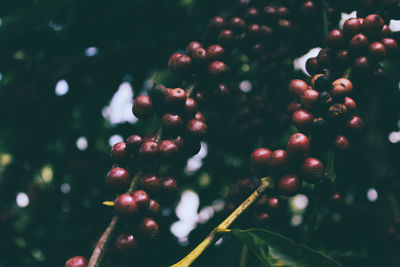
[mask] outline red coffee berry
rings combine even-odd
[[[187,96],[186,92],[182,89],[180,88],[176,88],[169,91],[165,98],[165,102],[168,107],[172,109],[180,109],[184,107],[186,102]]]
[[[353,64],[354,71],[355,70],[360,72],[364,72],[369,70],[371,66],[368,57],[364,56],[360,56],[362,57],[355,58]]]
[[[382,38],[390,37],[392,33],[392,32],[389,26],[385,24],[382,29],[381,32],[381,34],[380,34]]]
[[[148,174],[148,175],[143,176],[141,180],[141,188],[143,189],[151,194],[155,194],[160,190],[161,186],[161,180],[156,176],[152,174]]]
[[[288,157],[291,158],[304,158],[308,153],[310,147],[310,143],[308,139],[304,134],[300,133],[295,133],[290,137],[288,141],[287,148]]]
[[[148,241],[152,241],[158,238],[159,234],[159,227],[155,220],[151,218],[144,218],[140,224],[139,226],[140,234],[144,239]]]
[[[143,141],[142,137],[139,135],[135,134],[128,137],[125,142],[126,144],[127,150],[131,153],[136,153],[139,149]]]
[[[314,2],[310,0],[307,0],[303,2],[301,6],[301,12],[305,15],[310,15],[315,12],[316,9],[315,6]]]
[[[139,210],[145,210],[148,208],[150,199],[149,198],[148,194],[143,190],[137,190],[133,192],[132,196],[136,203]]]
[[[259,13],[257,9],[252,7],[247,9],[245,15],[246,21],[256,21],[259,17]]]
[[[301,97],[301,96],[304,92],[305,91],[309,89],[309,85],[304,81],[299,79],[293,79],[292,81],[291,79],[289,86],[289,90],[292,95],[297,97]]]
[[[162,179],[162,189],[167,198],[174,198],[179,189],[178,186],[178,184],[175,178],[171,177],[166,177]]]
[[[364,18],[364,20],[362,24],[361,25],[361,30],[367,34],[371,36],[378,36],[381,31],[384,25],[384,21],[382,17],[376,14],[371,14]]]
[[[300,98],[300,99],[302,106],[308,109],[312,109],[316,106],[319,94],[318,91],[311,89],[307,89],[309,90],[304,91]]]
[[[221,44],[225,45],[229,45],[232,44],[235,39],[235,34],[232,30],[228,29],[225,29],[221,30],[218,36],[218,40]]]
[[[185,103],[185,111],[186,115],[191,116],[192,116],[197,112],[198,106],[196,101],[192,98],[187,97]]]
[[[347,121],[346,126],[347,130],[349,130],[351,132],[358,132],[362,130],[363,126],[363,122],[361,118],[357,116],[354,115]]]
[[[246,26],[246,22],[242,19],[238,17],[233,17],[230,21],[230,23],[229,24],[232,30],[237,33],[241,33],[245,30]]]
[[[130,175],[128,171],[126,169],[118,167],[115,167],[110,170],[107,175],[106,178],[108,186],[117,192],[121,192],[125,191],[129,189],[130,181]]]
[[[355,35],[360,32],[361,28],[361,24],[359,20],[356,18],[351,18],[347,20],[346,20],[343,26],[343,32],[346,36],[351,37]]]
[[[296,111],[302,108],[302,106],[299,102],[293,101],[289,103],[288,106],[288,112],[289,114],[293,114]]]
[[[301,182],[299,178],[294,174],[287,174],[281,178],[278,182],[277,187],[280,194],[287,196],[293,196],[297,194],[298,193],[301,186]]]
[[[150,199],[149,205],[148,209],[151,216],[159,216],[161,212],[161,205],[156,201],[152,199]]]
[[[353,37],[350,41],[349,46],[352,52],[356,53],[360,53],[368,47],[369,40],[368,40],[367,36],[361,33],[354,35]]]
[[[378,42],[372,42],[369,46],[369,55],[371,58],[372,59],[376,61],[380,61],[386,58],[386,51],[385,47],[382,43]]]
[[[114,202],[114,209],[117,215],[123,217],[136,215],[138,211],[138,206],[134,198],[129,194],[122,194],[117,197]]]
[[[330,107],[329,107],[327,115],[333,121],[341,121],[346,118],[348,114],[348,110],[346,106],[343,104],[339,103],[335,103],[335,104]]]
[[[270,221],[270,217],[268,213],[264,212],[265,213],[256,214],[256,218],[255,221],[256,225],[260,226],[264,226],[265,225]]]
[[[325,48],[321,49],[317,56],[318,66],[323,69],[328,68],[331,66],[333,60],[332,51],[328,48]]]
[[[207,61],[207,53],[205,49],[201,48],[197,48],[192,54],[192,58],[194,62],[194,63],[198,64],[202,64],[201,65]]]
[[[306,182],[311,183],[315,183],[321,180],[324,176],[324,166],[322,162],[319,159],[311,157],[307,157],[303,162],[301,166],[301,176]]]
[[[221,61],[214,61],[208,65],[208,72],[210,76],[216,79],[223,79],[227,74],[229,70],[228,66],[223,62]]]
[[[182,128],[184,124],[182,119],[180,116],[176,114],[175,114],[168,113],[164,114],[161,120],[161,121],[163,128],[167,130],[168,131],[172,131],[176,132]]]
[[[349,93],[351,93],[353,89],[353,85],[352,83],[349,79],[345,78],[338,78],[340,79],[336,79],[332,84],[334,85],[332,86],[341,85],[346,88],[346,91],[347,89]]]
[[[219,16],[216,16],[210,20],[208,25],[209,29],[215,31],[223,29],[226,25],[225,19]]]
[[[356,108],[356,103],[353,99],[349,97],[345,97],[343,101],[343,103],[350,111],[354,111]]]
[[[219,60],[223,58],[225,55],[225,51],[223,47],[217,44],[215,44],[209,46],[206,51],[207,53],[207,58],[211,61]]]
[[[141,95],[136,98],[132,108],[132,111],[135,116],[140,119],[145,119],[149,118],[153,115],[154,111],[154,108],[151,100],[149,96],[145,95]]]
[[[318,61],[316,57],[311,57],[307,59],[306,64],[306,69],[309,74],[312,75],[316,74],[320,72],[322,68],[319,65]]]
[[[88,263],[86,259],[82,256],[75,256],[66,261],[65,266],[66,267],[86,267]]]
[[[201,43],[194,41],[192,42],[191,42],[187,45],[186,50],[186,54],[191,57],[193,57],[194,53],[198,48],[202,48],[202,47]]]
[[[137,244],[136,239],[134,236],[134,235],[126,233],[122,233],[118,235],[115,241],[115,246],[118,252],[123,253],[129,253],[135,251],[136,247],[137,249]]]
[[[157,143],[153,141],[145,141],[141,146],[139,150],[139,155],[142,160],[151,162],[157,160],[157,159],[159,155],[159,147]]]
[[[269,210],[276,210],[280,207],[279,203],[279,199],[274,197],[273,198],[269,198],[268,201],[268,206]]]
[[[280,170],[278,171],[284,170],[287,164],[288,159],[287,158],[287,154],[286,150],[278,149],[273,151],[271,156],[268,162],[269,166],[274,170]]]
[[[207,131],[207,125],[205,122],[198,120],[194,119],[187,121],[186,128],[187,132],[189,133],[191,137],[193,137],[197,139],[201,139],[206,135]]]
[[[185,55],[182,53],[173,53],[170,57],[168,63],[168,67],[172,72],[173,70],[174,64],[176,59],[179,57]]]
[[[344,199],[340,193],[335,193],[330,196],[330,201],[331,207],[337,209],[343,207],[343,206],[345,203]]]
[[[256,24],[252,24],[248,26],[247,31],[247,36],[252,39],[257,39],[259,37],[261,28],[260,25]]]
[[[299,109],[292,114],[292,121],[295,125],[297,127],[301,129],[305,129],[309,127],[311,124],[314,117],[312,113],[304,109]]]
[[[168,161],[176,159],[176,155],[177,157],[179,153],[179,148],[176,143],[170,140],[164,140],[160,142],[159,146],[160,154],[161,158],[165,161]]]
[[[334,146],[335,151],[340,152],[338,153],[343,153],[348,151],[350,147],[350,144],[347,138],[343,135],[338,135],[335,139],[333,144]]]
[[[259,148],[255,150],[254,150],[251,155],[250,158],[250,163],[252,167],[258,170],[264,170],[268,169],[268,162],[269,162],[272,155],[272,151],[266,148]]]
[[[383,44],[386,50],[386,52],[388,55],[392,55],[397,51],[398,47],[398,45],[396,41],[392,38],[384,38],[379,41]]]
[[[344,42],[344,36],[341,30],[335,29],[330,31],[327,38],[327,45],[333,48],[338,48],[343,46]]]
[[[192,69],[192,60],[189,56],[185,55],[183,55],[176,58],[173,63],[173,72],[184,74],[190,72]]]
[[[122,142],[117,142],[119,143],[114,144],[111,150],[111,156],[114,162],[121,163],[125,163],[128,159],[128,155],[129,157],[127,150],[126,143]]]
[[[348,50],[346,49],[340,49],[342,50],[338,50],[335,54],[335,59],[337,63],[341,65],[347,65],[350,59],[350,54]]]

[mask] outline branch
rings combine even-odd
[[[193,263],[203,252],[203,251],[215,241],[217,234],[229,232],[228,227],[245,211],[255,202],[264,191],[272,186],[272,180],[269,176],[261,179],[261,183],[257,189],[234,211],[219,225],[210,232],[207,236],[194,250],[190,252],[187,256],[177,263],[170,267],[186,267]]]

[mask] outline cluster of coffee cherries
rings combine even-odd
[[[333,144],[333,148],[338,152],[346,152],[350,147],[350,142],[347,136],[352,136],[356,135],[362,130],[363,122],[359,116],[354,115],[356,108],[356,102],[350,96],[353,90],[353,84],[348,78],[340,78],[332,81],[328,75],[318,74],[312,77],[311,85],[300,79],[295,79],[290,82],[289,87],[290,92],[296,99],[288,104],[288,112],[292,115],[292,121],[295,126],[302,131],[312,134],[312,135],[318,145],[329,145]]]
[[[358,0],[356,4],[358,8],[357,9],[357,17],[361,17],[362,18],[369,14],[373,14],[374,13],[379,14],[383,17],[385,21],[389,22],[391,18],[392,19],[400,19],[400,1],[398,0]]]
[[[264,193],[247,212],[251,216],[244,216],[243,218],[242,222],[250,225],[255,226],[263,227],[271,221],[271,215],[278,213],[282,207],[281,202],[277,197],[269,197]],[[230,186],[227,193],[225,197],[225,205],[224,209],[227,214],[233,212],[257,187],[260,181],[247,178],[240,179],[234,184]]]
[[[310,146],[310,142],[308,137],[302,133],[294,133],[288,140],[286,149],[281,149],[271,150],[267,148],[259,148],[253,151],[250,157],[251,171],[257,177],[261,177],[272,176],[276,182],[276,188],[279,194],[286,196],[295,196],[299,191],[303,181],[310,183],[318,183],[325,177],[324,164],[317,158],[309,156]]]
[[[381,16],[374,13],[363,18],[351,18],[345,21],[343,26],[343,30],[335,29],[329,32],[327,39],[327,48],[322,49],[319,53],[317,57],[308,59],[306,63],[306,69],[311,75],[319,73],[324,69],[329,69],[334,73],[343,73],[343,70],[350,66],[357,73],[368,73],[372,74],[377,78],[385,77],[385,71],[379,64],[382,60],[395,54],[398,49],[398,45],[395,39],[391,38],[391,29],[384,22]]]

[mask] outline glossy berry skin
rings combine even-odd
[[[181,56],[176,58],[174,62],[173,63],[173,72],[178,73],[184,74],[189,73],[192,69],[192,60],[189,56],[185,55],[183,55]]]
[[[137,190],[133,192],[132,196],[136,203],[139,210],[145,210],[148,208],[150,199],[147,193],[143,190]]]
[[[346,125],[346,129],[350,131],[351,132],[358,132],[362,130],[363,126],[363,122],[361,118],[357,116],[353,116],[347,121]]]
[[[375,36],[379,34],[381,31],[384,25],[384,21],[382,17],[376,14],[371,14],[364,18],[364,20],[361,26],[361,30],[367,34],[371,36]]]
[[[321,70],[321,68],[316,57],[311,57],[307,59],[306,64],[306,69],[309,74],[312,75],[319,73]]]
[[[382,43],[378,42],[372,42],[369,46],[369,54],[372,59],[376,61],[380,61],[386,58],[386,49],[384,45]]]
[[[350,46],[351,51],[358,54],[364,51],[368,46],[369,41],[366,35],[360,33],[356,35],[351,39],[349,44]]]
[[[350,147],[350,144],[347,138],[343,135],[338,135],[334,140],[333,146],[336,152],[337,151],[339,153],[344,153],[348,151]]]
[[[133,216],[137,214],[138,210],[138,206],[134,198],[129,194],[122,194],[117,197],[114,202],[114,209],[117,215],[123,217]]]
[[[176,88],[169,91],[165,98],[165,104],[166,104],[168,108],[175,110],[183,109],[185,105],[187,97],[186,93],[183,89],[179,88]]]
[[[88,263],[86,259],[87,258],[85,258],[81,256],[76,256],[71,258],[65,263],[65,267],[86,267]]]
[[[392,38],[384,38],[379,41],[383,44],[386,50],[386,52],[389,56],[394,54],[398,49],[398,45],[396,41]]]
[[[222,30],[221,30],[218,36],[218,41],[225,46],[225,45],[229,46],[230,45],[234,42],[235,38],[235,34],[232,30],[228,29],[224,29]]]
[[[116,167],[111,169],[108,173],[106,178],[108,186],[117,192],[122,192],[128,190],[130,183],[130,175],[128,171],[126,169],[118,167]]]
[[[189,135],[197,139],[201,139],[206,135],[207,131],[207,124],[204,122],[199,120],[193,119],[191,120],[189,120],[186,125],[186,129]]]
[[[289,103],[288,108],[288,112],[289,114],[293,114],[296,111],[302,108],[302,106],[299,102],[293,101]]]
[[[213,31],[217,31],[222,29],[226,26],[226,22],[224,18],[219,16],[216,16],[209,21],[208,28]]]
[[[296,97],[301,97],[304,92],[309,89],[309,85],[304,81],[299,79],[293,79],[292,81],[291,79],[289,86],[289,90],[292,95]]]
[[[300,109],[296,111],[295,111],[292,116],[292,121],[295,125],[297,127],[301,129],[305,129],[311,126],[313,118],[314,117],[312,113],[304,109]]]
[[[256,217],[255,221],[256,225],[260,226],[264,226],[270,221],[270,217],[268,213],[264,212],[264,213],[257,214]]]
[[[142,137],[139,135],[134,134],[134,135],[129,136],[125,141],[127,149],[130,153],[136,153],[139,149],[143,141]]]
[[[128,158],[128,154],[127,150],[126,143],[122,142],[117,142],[119,143],[114,144],[111,150],[111,156],[114,162],[119,163],[124,163],[126,162]]]
[[[272,197],[274,198],[269,198],[268,201],[268,209],[272,211],[275,210],[276,210],[280,207],[279,200],[278,198]]]
[[[216,44],[208,46],[206,51],[207,53],[207,58],[211,61],[218,60],[222,59],[225,55],[225,51],[223,47],[221,45]]]
[[[177,114],[167,113],[162,116],[161,121],[163,128],[167,130],[167,131],[171,131],[176,132],[183,128],[183,122],[182,117]]]
[[[258,170],[264,170],[268,169],[269,165],[268,164],[272,155],[272,151],[266,148],[259,148],[255,150],[254,150],[251,155],[250,158],[250,163],[252,167]]]
[[[233,31],[237,33],[242,33],[246,28],[246,22],[242,19],[238,17],[235,17],[230,20],[229,24]]]
[[[268,163],[271,169],[275,171],[280,171],[284,170],[286,166],[288,161],[287,154],[286,150],[278,149],[273,151]]]
[[[163,161],[168,161],[176,159],[176,155],[177,157],[179,153],[179,149],[178,146],[172,141],[168,140],[164,140],[160,142],[159,147],[161,159],[165,160]]]
[[[293,196],[297,194],[298,193],[301,186],[301,182],[299,178],[294,174],[288,174],[284,176],[278,181],[277,187],[280,194],[287,196]]]
[[[168,68],[172,71],[173,71],[174,63],[177,58],[184,55],[183,53],[173,53],[170,57],[168,63]]]
[[[194,53],[198,48],[202,48],[202,47],[201,43],[197,42],[198,41],[194,41],[192,42],[191,42],[187,45],[186,52],[188,56],[193,57]]]
[[[359,20],[356,18],[351,18],[347,20],[346,20],[343,26],[343,32],[347,37],[351,37],[355,35],[360,32],[361,28],[361,24]]]
[[[148,161],[154,161],[158,159],[159,153],[159,147],[157,143],[153,141],[145,141],[141,146],[139,150],[139,155],[141,159],[141,160]]]
[[[189,116],[193,116],[197,112],[198,108],[197,102],[192,98],[187,97],[185,103],[185,115]]]
[[[139,226],[140,236],[141,234],[142,238],[148,241],[152,241],[158,238],[159,234],[159,227],[155,220],[147,217],[143,219]]]
[[[308,153],[310,147],[310,143],[308,139],[304,134],[300,133],[295,133],[290,137],[288,141],[287,148],[288,157],[291,158],[304,158]]]
[[[368,57],[364,56],[360,56],[360,57],[355,58],[353,64],[353,69],[356,71],[361,72],[365,72],[369,70],[370,70],[371,65],[369,60]]]
[[[145,95],[141,95],[136,98],[132,108],[132,111],[135,116],[140,119],[145,119],[149,118],[153,115],[154,111],[154,108],[151,100],[149,96]]]
[[[305,181],[309,183],[315,183],[321,180],[324,176],[324,166],[322,162],[319,159],[311,157],[307,157],[302,163],[301,168],[301,176],[304,180]]]
[[[208,65],[208,72],[210,76],[216,79],[222,79],[225,77],[229,70],[228,66],[223,62],[221,61],[214,61]]]
[[[343,103],[350,111],[354,111],[355,110],[357,106],[355,101],[351,98],[349,97],[345,97],[343,101]]]
[[[115,246],[118,252],[126,254],[127,253],[135,251],[136,247],[137,249],[137,244],[136,239],[133,234],[123,233],[119,235],[118,235],[115,241]]]
[[[311,110],[312,109],[316,106],[319,94],[318,91],[311,89],[307,89],[309,90],[304,91],[302,95],[301,96],[300,101],[303,107],[304,106],[306,108]]]
[[[348,111],[347,107],[343,104],[339,103],[336,103],[330,107],[327,114],[329,119],[334,122],[340,122],[344,120],[347,116],[348,115]]]
[[[335,86],[340,85],[346,88],[348,94],[350,94],[353,90],[353,85],[351,81],[349,79],[345,78],[341,78],[337,79],[332,83],[334,87]]]
[[[143,176],[141,180],[141,188],[153,195],[154,194],[156,194],[161,188],[161,181],[157,176],[150,174]]]
[[[205,122],[205,118],[203,114],[201,112],[197,112],[194,117],[194,119]]]
[[[162,179],[162,189],[165,194],[166,192],[167,197],[175,197],[175,196],[178,191],[178,184],[176,180],[172,177],[166,177]]]
[[[335,29],[330,31],[327,38],[327,45],[333,48],[338,48],[343,46],[345,38],[344,35],[341,30]]]
[[[162,211],[161,205],[156,201],[152,199],[150,199],[149,205],[148,209],[151,216],[159,216],[161,213],[161,209]]]

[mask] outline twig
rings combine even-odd
[[[248,252],[248,247],[245,245],[243,245],[241,255],[239,266],[240,267],[246,267]]]

